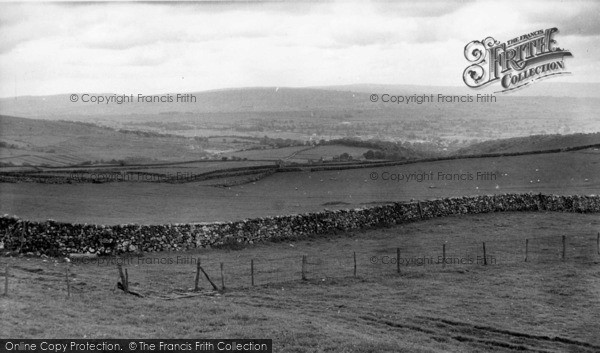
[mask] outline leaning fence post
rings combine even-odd
[[[400,249],[401,248],[397,247],[396,252],[397,272],[399,275],[400,273]]]
[[[529,239],[526,239],[525,246],[525,260],[523,261],[527,262],[528,260],[528,247]]]
[[[566,237],[564,234],[562,237],[562,260],[565,261],[566,257]]]
[[[483,254],[484,266],[487,265],[486,247],[485,242],[483,242],[483,243]]]
[[[420,201],[417,202],[418,207],[418,211],[421,219],[423,219],[423,215]]]
[[[204,269],[200,266],[200,270],[205,276],[208,281],[211,285],[215,291],[219,291],[219,289],[218,288],[210,278]]]
[[[303,255],[302,258],[302,280],[306,280],[306,255]]]
[[[356,253],[354,250],[353,254],[354,264],[354,277],[357,277],[357,266],[356,257]]]

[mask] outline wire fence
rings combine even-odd
[[[387,275],[420,271],[441,271],[472,266],[493,266],[561,263],[600,264],[600,231],[597,235],[573,234],[558,236],[534,236],[529,238],[499,239],[476,242],[471,239],[444,240],[439,238],[427,237],[398,245],[366,246],[359,249],[333,246],[291,250],[285,254],[264,254],[260,256],[251,252],[219,252],[215,254],[148,254],[142,257],[100,258],[75,258],[65,265],[63,275],[53,273],[54,279],[65,283],[65,289],[70,297],[72,291],[86,292],[86,288],[95,288],[99,286],[81,286],[81,279],[99,282],[100,287],[114,287],[117,280],[127,289],[136,288],[142,296],[178,292],[217,291],[274,285],[292,281],[321,281],[334,278],[355,277],[374,278]],[[24,270],[18,267],[11,269],[7,262],[4,266],[4,295],[9,295],[9,282],[12,272]],[[124,268],[127,279],[117,277],[116,267]]]

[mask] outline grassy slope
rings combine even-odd
[[[277,149],[252,150],[228,153],[224,155],[246,158],[253,160],[276,160],[281,159],[289,162],[306,163],[310,160],[316,161],[322,158],[330,161],[334,156],[337,157],[344,153],[347,153],[357,159],[364,159],[363,154],[370,148],[354,147],[339,145],[324,145],[322,146],[310,147],[304,146],[279,148]],[[408,153],[414,153],[412,150]]]
[[[275,148],[265,149],[257,149],[242,151],[236,151],[222,154],[225,156],[231,157],[233,156],[241,158],[246,158],[250,160],[275,160],[284,159],[289,156],[299,152],[308,148],[310,148],[306,146],[296,146],[292,147]]]
[[[600,131],[600,126],[596,113],[600,106],[600,98],[498,96],[497,103],[455,103],[399,104],[369,101],[370,94],[414,94],[422,91],[414,87],[399,88],[380,86],[366,92],[333,91],[320,89],[262,88],[234,89],[195,93],[199,100],[193,104],[177,103],[101,104],[71,103],[67,95],[0,99],[0,113],[10,115],[48,119],[76,119],[85,121],[110,123],[118,126],[128,123],[154,123],[166,122],[199,127],[201,135],[232,134],[239,127],[251,125],[257,122],[280,124],[284,121],[305,122],[311,127],[303,132],[277,128],[252,132],[256,136],[305,138],[325,127],[325,136],[352,136],[354,131],[365,132],[361,136],[369,137],[382,136],[386,138],[408,137],[415,133],[419,139],[440,137],[463,140],[521,136],[533,134],[565,132],[568,128],[575,132]],[[428,87],[424,93],[432,94],[439,93],[435,87]],[[349,131],[339,124],[350,121]],[[473,90],[460,89],[465,94],[474,94]],[[374,129],[364,129],[370,124]]]
[[[96,126],[67,122],[28,119],[4,116],[0,116],[0,141],[18,145],[21,149],[0,148],[0,157],[24,156],[15,158],[2,158],[3,162],[39,164],[46,163],[55,166],[67,165],[88,160],[103,160],[136,158],[155,159],[168,161],[189,160],[199,159],[205,155],[199,145],[188,139],[169,137],[146,137],[130,134],[126,134]],[[37,155],[37,158],[27,157],[27,155]],[[54,154],[48,151],[55,150]]]
[[[133,173],[135,176],[138,173],[150,173],[164,176],[165,178],[169,176],[176,176],[178,173],[190,175],[197,175],[227,169],[240,168],[258,166],[275,166],[275,162],[263,161],[236,161],[207,160],[195,162],[183,163],[148,165],[102,166],[94,166],[66,168],[55,169],[51,168],[40,168],[42,172],[36,171],[34,175],[70,177],[76,173],[89,176],[93,173]]]
[[[166,184],[118,183],[102,184],[54,185],[30,183],[0,183],[0,213],[14,214],[32,220],[49,219],[94,223],[168,223],[228,220],[322,210],[326,207],[352,208],[377,203],[415,199],[515,192],[570,194],[597,194],[600,189],[600,160],[598,151],[587,150],[565,153],[433,162],[382,168],[345,170],[341,171],[277,173],[254,183],[228,188],[215,188],[191,183],[174,185]],[[370,173],[418,173],[431,171],[437,179],[437,173],[457,173],[498,172],[500,176],[494,181],[453,181],[401,182],[370,179]]]
[[[463,155],[489,153],[521,152],[547,150],[569,147],[586,146],[596,144],[600,144],[600,133],[592,134],[551,135],[539,135],[487,141],[469,146],[456,152],[457,155]]]
[[[363,160],[364,158],[363,154],[369,150],[369,148],[357,147],[346,146],[342,145],[326,145],[322,146],[318,146],[313,149],[308,150],[300,153],[294,156],[294,161],[302,162],[306,163],[309,159],[315,161],[320,159],[321,157],[326,160],[330,160],[334,157],[337,157],[344,153],[347,153],[355,159]]]
[[[10,297],[0,299],[0,331],[7,337],[127,338],[132,337],[273,338],[276,352],[344,351],[349,352],[470,352],[536,349],[550,352],[567,351],[590,352],[600,349],[599,329],[600,301],[597,269],[599,258],[594,247],[600,222],[596,215],[553,213],[505,213],[437,219],[389,228],[294,242],[260,244],[236,251],[214,249],[183,253],[156,253],[140,258],[145,264],[128,264],[130,282],[148,297],[141,299],[112,292],[117,276],[114,265],[72,265],[74,295],[67,300],[64,279],[65,264],[52,259],[2,258],[1,263],[11,262]],[[442,242],[446,243],[449,257],[480,254],[481,241],[486,241],[488,252],[498,260],[493,266],[465,265],[402,267],[402,276],[395,275],[395,265],[368,264],[371,257],[394,256],[396,247],[401,247],[402,257],[440,256]],[[200,257],[208,273],[219,283],[218,262],[225,262],[226,284],[230,289],[220,296],[204,289],[205,296],[165,301],[157,297],[184,291],[193,286],[194,264],[148,264],[178,258],[184,259]],[[299,281],[300,256],[308,255],[308,282]],[[560,237],[564,233],[568,236],[567,262],[559,261]],[[249,259],[256,259],[256,277],[258,286],[249,288]],[[530,263],[522,262],[524,238],[530,238]],[[359,278],[352,278],[352,251],[356,251]],[[556,336],[578,342],[564,343],[550,340]],[[585,341],[596,346],[586,348]],[[202,288],[209,288],[203,279]]]

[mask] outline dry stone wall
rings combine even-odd
[[[0,240],[6,250],[55,256],[73,253],[86,253],[102,255],[112,255],[129,252],[174,251],[230,244],[246,244],[265,241],[289,240],[322,235],[338,231],[368,228],[405,223],[425,219],[454,215],[512,211],[527,211],[590,212],[600,212],[600,196],[562,196],[535,194],[505,194],[500,195],[451,198],[416,202],[398,203],[365,208],[342,210],[327,210],[315,213],[248,219],[240,221],[184,224],[145,225],[129,224],[108,226],[88,224],[72,224],[50,220],[43,222],[29,221],[6,215],[0,217]]]

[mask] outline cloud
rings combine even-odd
[[[559,28],[563,35],[593,36],[600,35],[600,3],[588,1],[573,1],[564,4],[562,3],[548,2],[535,7],[531,5],[527,6],[526,19],[529,23],[555,27]]]
[[[427,18],[433,18],[448,15],[474,2],[474,0],[438,1],[427,0],[425,1],[416,1],[412,2],[404,1],[385,1],[373,2],[373,4],[380,12],[395,16],[396,17]]]
[[[585,8],[582,8],[579,13],[568,20],[564,18],[559,22],[558,27],[561,32],[568,35],[591,36],[595,36],[600,35],[600,4],[596,4],[589,9]]]
[[[0,96],[14,95],[14,87],[7,87],[5,82],[15,82],[21,94],[65,93],[75,90],[169,92],[241,86],[306,86],[369,82],[441,85],[462,85],[461,73],[467,63],[463,56],[464,45],[470,41],[491,36],[502,41],[542,28],[557,27],[561,30],[556,38],[560,46],[571,50],[575,56],[569,63],[575,80],[587,80],[600,78],[600,52],[586,47],[598,41],[600,28],[597,22],[599,5],[587,2],[523,1],[518,2],[464,1],[447,2],[433,1],[393,1],[266,2],[152,3],[0,3],[0,77],[9,79],[0,81]]]
[[[20,44],[43,37],[51,36],[57,33],[57,28],[51,26],[51,20],[44,16],[43,5],[33,7],[29,5],[16,3],[4,3],[0,5],[0,54],[5,54],[17,48]]]

